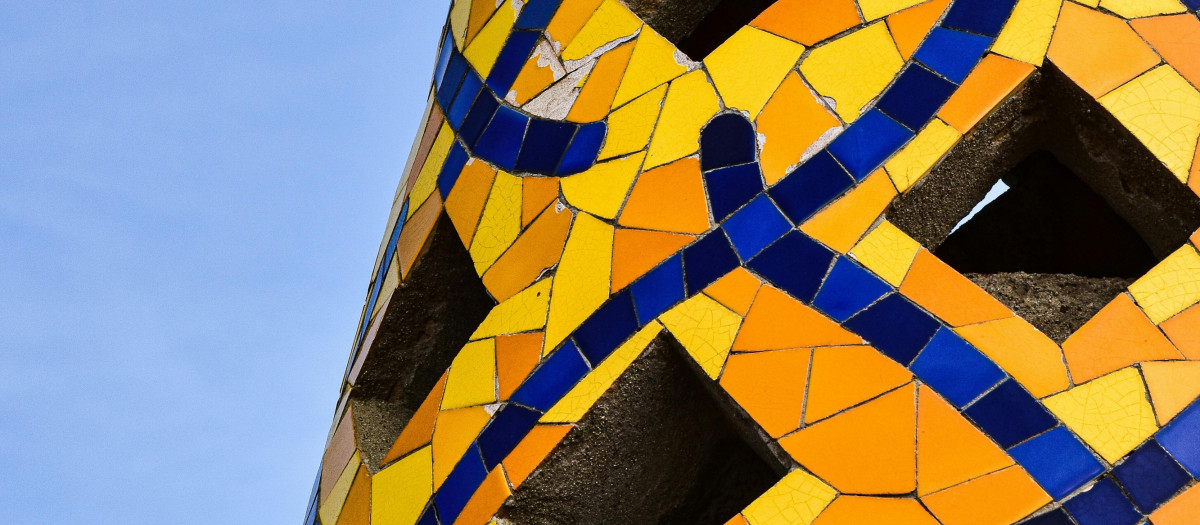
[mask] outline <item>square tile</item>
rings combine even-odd
[[[1064,497],[1104,472],[1104,468],[1086,447],[1066,427],[1061,426],[1027,441],[1009,450],[1010,455],[1055,499]]]
[[[845,322],[845,327],[861,336],[886,355],[904,366],[908,366],[939,328],[939,323],[928,314],[899,294],[891,294]]]
[[[923,128],[955,91],[958,86],[926,69],[919,64],[914,63],[905,69],[877,103],[876,107],[910,129],[915,131]]]
[[[485,467],[490,471],[500,464],[531,430],[542,415],[540,412],[514,404],[505,404],[495,415],[491,422],[480,435],[477,442]]]
[[[1057,420],[1014,380],[1009,379],[977,401],[963,413],[971,419],[1003,448],[1008,448],[1014,445],[1052,428],[1057,424]]]
[[[792,231],[764,250],[747,264],[748,268],[770,281],[777,287],[803,302],[810,304],[832,262],[834,253],[800,232]]]
[[[856,180],[861,181],[877,168],[889,157],[896,152],[914,136],[913,132],[877,109],[871,109],[829,144],[828,150]]]
[[[515,31],[510,34],[489,74],[486,82],[488,87],[495,93],[507,94],[536,45],[541,33],[535,31]]]
[[[631,287],[639,323],[644,326],[659,315],[685,298],[685,289],[683,271],[683,260],[681,254],[676,254],[634,282]]]
[[[960,409],[968,404],[984,392],[1005,378],[1005,373],[995,364],[978,350],[949,329],[943,327],[938,331],[912,364],[911,370],[927,384]]]
[[[847,257],[839,257],[813,300],[812,305],[839,322],[843,322],[872,303],[892,289],[889,285]]]
[[[758,163],[751,163],[717,169],[703,173],[704,182],[714,219],[719,222],[725,220],[729,215],[752,199],[764,189]]]
[[[803,222],[853,185],[855,181],[846,170],[831,155],[828,151],[822,150],[785,176],[778,184],[767,191],[792,221],[796,223]]]
[[[766,194],[761,194],[726,220],[722,226],[742,260],[749,260],[792,228],[792,226]]]
[[[687,289],[690,295],[697,293],[740,265],[737,255],[721,228],[718,228],[684,249],[683,254],[683,259]]]
[[[434,503],[440,518],[452,523],[462,511],[471,497],[483,482],[487,475],[477,444],[473,443],[445,480],[434,496]]]
[[[538,367],[514,393],[510,400],[530,408],[544,412],[550,408],[583,377],[587,374],[590,369],[583,356],[573,343],[568,341],[563,344]]]
[[[1111,478],[1105,477],[1088,490],[1081,493],[1063,504],[1066,509],[1079,525],[1132,525],[1140,522],[1143,518],[1134,508],[1131,502],[1122,494],[1120,489]]]
[[[634,307],[633,298],[628,289],[613,296],[588,317],[573,335],[573,339],[590,364],[595,367],[611,354],[621,343],[635,332],[639,326],[638,320]]]
[[[513,171],[530,118],[516,110],[502,104],[498,109],[476,144],[474,150],[475,154],[507,171]]]
[[[942,23],[943,26],[969,31],[994,37],[998,35],[1011,13],[1017,0],[956,0]]]
[[[527,172],[543,174],[554,174],[565,152],[575,133],[578,126],[571,123],[537,119],[531,119],[523,144],[515,166],[518,172]]]
[[[1138,508],[1145,514],[1149,514],[1158,508],[1192,480],[1192,479],[1155,440],[1151,439],[1134,451],[1119,465],[1113,469],[1114,476]]]
[[[477,97],[470,110],[458,130],[459,137],[467,147],[473,150],[478,140],[487,127],[500,104],[490,93],[484,93],[483,96]]]
[[[929,68],[956,83],[962,83],[980,59],[985,51],[992,42],[991,38],[943,28],[935,28],[914,55],[915,59]]]
[[[607,133],[607,125],[601,121],[580,126],[567,150],[557,171],[557,175],[570,175],[585,171],[594,164]]]

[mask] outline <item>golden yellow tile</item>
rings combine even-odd
[[[460,350],[450,366],[446,387],[441,404],[441,409],[446,410],[493,403],[497,401],[496,392],[496,368],[495,339],[489,338],[468,343]]]
[[[1129,290],[1138,304],[1155,324],[1159,324],[1200,300],[1200,256],[1191,245],[1184,245],[1153,268],[1145,275],[1130,285]]]
[[[858,4],[864,18],[869,22],[888,15],[919,4],[926,0],[858,0]]]
[[[608,133],[598,158],[606,159],[639,151],[647,147],[648,143],[661,109],[662,103],[667,91],[667,85],[662,85],[650,91],[633,101],[610,113],[607,120],[608,126]]]
[[[1180,13],[1188,10],[1179,0],[1100,0],[1099,6],[1127,19],[1167,14]]]
[[[739,30],[704,59],[704,63],[726,107],[747,111],[750,116],[758,115],[771,96],[797,62],[805,48],[799,44],[753,27],[745,26]]]
[[[1038,66],[1042,65],[1049,45],[1063,0],[1020,0],[1016,5],[1012,14],[992,47],[993,52],[1010,58]]]
[[[578,60],[586,57],[607,44],[634,35],[642,25],[641,20],[617,0],[605,0],[562,52],[561,56],[564,61]]]
[[[869,176],[858,186],[801,225],[800,230],[841,253],[849,251],[875,221],[896,195],[896,191],[886,173],[880,170]]]
[[[708,375],[715,380],[718,376],[735,339],[742,317],[701,293],[693,297],[662,314],[659,319]]]
[[[472,340],[499,335],[524,332],[542,328],[546,325],[551,285],[554,278],[546,278],[532,285],[495,306],[471,336]]]
[[[698,149],[700,130],[720,109],[716,93],[703,71],[693,71],[675,80],[670,84],[656,130],[651,139],[646,160],[645,169],[656,167],[696,153]]]
[[[919,244],[890,223],[884,220],[863,238],[850,252],[851,256],[894,286],[900,285],[920,248]]]
[[[941,120],[935,118],[905,147],[898,153],[885,163],[885,168],[899,192],[904,192],[926,174],[949,150],[962,137],[958,131]]]
[[[371,479],[371,523],[382,525],[415,523],[432,494],[432,463],[431,448],[427,446],[375,474]]]
[[[1037,398],[1063,391],[1070,386],[1062,352],[1059,346],[1023,319],[1016,316],[955,328],[956,332],[990,358]]]
[[[455,135],[449,124],[444,121],[409,194],[409,205],[407,218],[413,215],[436,188],[437,177],[440,172],[451,147],[454,142]]]
[[[361,464],[360,454],[356,451],[339,476],[333,487],[321,504],[318,511],[323,524],[335,524],[350,492],[351,485]]]
[[[481,78],[487,78],[515,22],[516,12],[511,1],[504,1],[486,24],[468,45],[463,55],[474,68]]]
[[[1167,65],[1162,65],[1147,72],[1100,98],[1100,102],[1179,178],[1180,182],[1186,182],[1200,131],[1200,93],[1172,68]]]
[[[551,292],[552,297],[546,331],[546,342],[544,348],[553,349],[561,342],[609,297],[612,251],[614,239],[614,230],[612,226],[585,213],[578,213],[566,244]]]
[[[490,192],[482,215],[471,244],[469,251],[475,266],[477,274],[482,275],[503,253],[517,238],[521,229],[522,197],[522,184],[520,178],[505,172],[498,172]]]
[[[904,63],[884,23],[880,21],[812,50],[800,67],[800,71],[817,92],[836,101],[835,111],[848,123],[856,120],[865,106],[882,92],[897,74]]]
[[[619,107],[650,90],[682,75],[688,71],[688,62],[672,44],[648,26],[644,26],[639,35],[624,75],[617,90],[612,107]]]
[[[624,157],[597,164],[585,172],[561,179],[561,189],[566,200],[574,207],[601,218],[610,219],[615,218],[641,168],[646,153],[636,153]]]
[[[652,321],[620,346],[590,372],[540,419],[539,423],[576,423],[591,408],[603,393],[609,389],[616,380],[632,363],[662,330],[662,325]]]
[[[1158,429],[1141,376],[1135,368],[1129,367],[1112,373],[1043,400],[1044,406],[1111,464],[1125,456]]]
[[[789,473],[746,507],[742,514],[751,525],[809,525],[830,503],[838,495],[835,490],[814,476],[797,468]]]

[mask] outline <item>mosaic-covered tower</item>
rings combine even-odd
[[[331,525],[475,525],[489,523],[976,524],[1175,525],[1200,523],[1200,294],[1200,159],[1200,0],[456,0],[450,8],[427,102],[427,115],[396,194],[304,523]]]

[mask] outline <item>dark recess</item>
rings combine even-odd
[[[691,58],[695,60],[702,60],[712,51],[773,4],[774,0],[625,0],[626,5],[644,21]]]

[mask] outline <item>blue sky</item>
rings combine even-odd
[[[336,400],[337,389],[390,203],[421,115],[447,0],[281,1],[36,1],[0,3],[0,338],[0,506],[5,523],[300,523]]]

